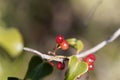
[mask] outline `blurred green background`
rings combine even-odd
[[[53,49],[55,45],[55,38],[57,34],[62,34],[66,37],[64,38],[74,37],[82,40],[85,45],[85,49],[84,50],[91,48],[111,35],[119,28],[120,24],[120,0],[68,0],[0,0],[0,26],[15,27],[17,27],[21,33],[24,39],[24,46],[30,47],[40,51],[44,53],[47,53],[48,51]],[[95,54],[97,58],[95,65],[95,70],[90,72],[90,79],[88,80],[120,80],[120,68],[119,70],[120,64],[120,38],[118,38],[118,39],[108,45],[99,51]],[[32,55],[31,53],[26,54],[26,52],[23,52],[23,54],[13,60],[9,59],[4,53],[3,49],[0,49],[0,80],[5,80],[7,76],[14,76],[18,77],[22,79],[25,75],[25,73],[28,67],[28,63]],[[65,71],[60,71],[55,68],[54,67],[54,72],[43,80],[63,80],[64,74]],[[75,51],[71,50],[68,50],[70,51],[62,52],[62,51],[58,54],[65,55],[69,55],[73,53]],[[84,77],[83,80],[85,80]],[[5,77],[2,76],[4,75]]]

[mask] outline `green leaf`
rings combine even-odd
[[[76,43],[77,39],[75,38],[69,38],[68,40],[67,38],[67,43],[68,41],[69,45],[74,46]]]
[[[7,54],[7,53],[4,49],[0,48],[0,80],[8,80],[8,77],[15,77],[21,79],[21,80],[25,78],[24,77],[27,71],[28,65],[29,62],[32,56],[32,54],[28,54],[24,52],[25,53],[21,52],[23,53],[18,57],[14,59],[10,58]]]
[[[53,69],[53,67],[47,62],[42,62],[42,63],[36,66],[27,77],[26,79],[30,80],[28,79],[33,80],[42,80],[43,78],[51,73],[52,73]]]
[[[14,58],[15,57],[19,55],[20,55],[21,52],[23,48],[23,42],[22,37],[19,31],[15,28],[9,28],[9,29],[2,27],[0,27],[0,46],[8,52],[8,56],[9,55]]]
[[[75,38],[69,38],[68,40],[67,38],[67,42],[70,43],[68,44],[77,50],[77,54],[78,53],[84,48],[84,46],[81,40],[79,40]]]
[[[78,50],[76,51],[79,52],[84,48],[84,46],[81,40],[77,40],[76,43],[77,44],[73,47]]]
[[[72,56],[69,61],[68,68],[67,72],[66,73],[65,80],[74,80],[78,77],[85,73],[86,71],[87,73],[88,67],[87,63],[83,62],[84,61],[79,61],[76,56]]]
[[[29,66],[26,74],[25,79],[29,78],[29,77],[34,69],[35,67],[36,69],[36,65],[37,66],[43,62],[42,58],[41,58],[38,56],[33,56],[29,63]]]

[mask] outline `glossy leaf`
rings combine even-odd
[[[34,69],[35,67],[36,69],[36,65],[37,66],[43,62],[42,58],[41,58],[38,56],[33,56],[29,63],[29,66],[26,74],[25,79],[30,77],[28,76],[31,75],[31,74]]]
[[[0,46],[8,52],[8,53],[11,57],[15,57],[19,55],[21,52],[23,48],[23,42],[22,37],[19,31],[15,28],[9,28],[9,29],[2,27],[0,27]]]
[[[83,62],[84,61],[79,61],[76,56],[72,56],[69,61],[68,68],[67,72],[66,73],[65,80],[74,80],[78,77],[85,73],[86,71],[87,73],[88,67],[87,63]]]
[[[53,67],[47,62],[42,62],[42,63],[38,65],[33,69],[29,75],[26,75],[28,76],[24,79],[27,79],[30,80],[28,79],[33,80],[39,80],[43,79],[43,78],[51,73],[52,73],[53,69]]]

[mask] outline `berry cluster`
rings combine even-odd
[[[84,58],[84,60],[88,65],[88,70],[93,70],[94,68],[94,63],[96,59],[95,55],[94,54],[90,54]]]
[[[60,48],[63,50],[67,50],[69,47],[69,42],[66,42],[68,41],[64,39],[63,35],[60,34],[56,36],[56,41],[57,45],[54,52],[55,55],[56,50]],[[90,54],[83,59],[88,65],[88,70],[93,70],[94,68],[94,63],[96,59],[94,54]],[[63,70],[65,68],[65,64],[64,61],[62,62],[57,62],[56,67],[58,68],[56,69]],[[54,64],[51,62],[50,63],[53,67]]]
[[[68,42],[64,39],[63,35],[57,35],[56,39],[56,43],[59,45],[62,50],[66,50],[70,47],[69,46]],[[63,62],[57,62],[57,69],[62,70],[65,68],[65,63]]]
[[[69,44],[68,43],[64,38],[62,35],[57,35],[56,39],[56,43],[59,45],[62,50],[67,50],[69,48]]]
[[[63,35],[60,34],[56,36],[56,40],[57,46],[55,49],[54,53],[55,55],[55,51],[60,48],[63,50],[67,50],[69,47],[69,46],[68,42],[64,39]],[[57,62],[56,66],[58,68],[56,69],[62,70],[66,67],[65,66],[64,60],[63,62]],[[52,62],[48,62],[53,66],[54,64]]]

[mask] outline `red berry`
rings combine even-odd
[[[88,57],[86,57],[85,59],[84,57],[84,61],[88,64],[90,64],[94,63],[94,60],[92,58]]]
[[[65,68],[65,63],[64,62],[62,63],[63,62],[58,62],[57,65],[57,69],[62,70]]]
[[[89,54],[88,56],[95,61],[96,59],[95,55],[93,54]]]
[[[56,39],[56,43],[60,44],[61,43],[65,40],[64,39],[63,35],[57,35]]]
[[[92,54],[88,55],[88,56],[84,58],[84,61],[88,63],[89,64],[95,63],[94,62],[96,59],[94,54]]]
[[[94,68],[94,64],[89,64],[88,66],[88,70],[93,70]]]
[[[65,39],[60,45],[61,49],[63,50],[67,50],[69,47],[69,45],[67,41]]]

